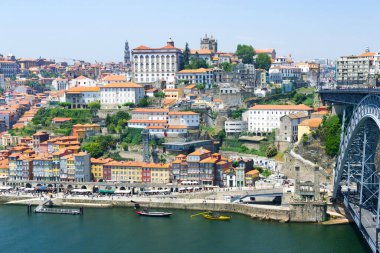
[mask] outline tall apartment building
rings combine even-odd
[[[18,65],[16,61],[2,60],[0,58],[0,74],[5,74],[3,75],[7,78],[15,77],[18,71]]]
[[[181,49],[175,47],[173,40],[169,39],[166,46],[159,48],[152,48],[145,46],[140,46],[132,50],[132,55],[133,80],[138,83],[150,83],[155,82],[159,80],[167,80],[174,77],[175,73],[179,71],[182,64],[183,59],[183,54]]]
[[[371,75],[374,76],[376,67],[375,57],[376,53],[370,52],[366,52],[360,55],[344,56],[339,58],[336,63],[336,79],[337,85],[371,85]]]

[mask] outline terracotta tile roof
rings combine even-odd
[[[309,116],[305,113],[303,112],[299,112],[297,113],[286,115],[287,116],[292,119],[295,119],[307,117]]]
[[[69,117],[66,118],[64,117],[56,117],[51,120],[54,122],[63,122],[70,121],[73,119]]]
[[[133,110],[132,109],[132,113],[148,113],[153,112],[151,113],[157,112],[161,112],[168,113],[169,111],[168,109],[156,108],[137,108]]]
[[[207,157],[209,158],[206,158],[200,161],[200,163],[216,163],[217,161],[217,159],[211,157]]]
[[[185,87],[187,89],[191,89],[196,88],[196,84],[191,84]]]
[[[132,82],[124,82],[122,83],[110,83],[105,85],[99,88],[143,88],[143,86],[137,84]]]
[[[173,111],[168,113],[170,115],[198,115],[200,114],[192,111]]]
[[[162,91],[167,92],[179,92],[179,89],[165,89]]]
[[[127,80],[125,75],[109,75],[105,77],[104,76],[103,81],[125,81]]]
[[[363,53],[357,56],[364,57],[371,57],[375,56],[376,53],[372,52],[367,52]]]
[[[89,92],[98,92],[100,91],[100,87],[73,87],[71,88],[67,90],[66,89],[66,93],[72,93]]]
[[[250,110],[304,110],[308,111],[312,110],[312,108],[303,104],[299,104],[301,105],[256,105],[250,108]]]
[[[189,154],[189,156],[192,155],[198,156],[201,155],[208,153],[210,153],[212,152],[204,148],[200,148],[195,151]]]
[[[310,118],[312,119],[308,119],[303,121],[298,125],[301,126],[307,126],[311,128],[315,128],[320,127],[318,126],[322,123],[322,119],[320,118]]]
[[[136,119],[132,119],[127,121],[129,122],[127,123],[166,123],[166,120],[150,120]]]
[[[187,129],[187,126],[179,125],[170,125],[169,124],[168,129]]]
[[[145,127],[148,129],[164,129],[164,126],[147,126],[149,127]]]
[[[212,71],[212,69],[198,68],[200,69],[185,69],[178,72],[176,73],[179,74],[185,74],[200,73],[206,73],[208,71]]]
[[[250,176],[255,175],[259,175],[260,172],[257,170],[255,169],[250,171],[244,174],[248,175],[252,175]]]
[[[210,55],[212,54],[211,50],[207,49],[201,49],[197,50],[190,50],[190,54],[200,54],[198,55],[206,54],[206,55],[210,54]]]

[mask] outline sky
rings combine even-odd
[[[17,57],[37,57],[54,58],[58,61],[62,61],[66,58],[99,62],[123,60],[124,43],[127,39],[131,48],[143,45],[154,47],[164,46],[169,38],[173,39],[177,47],[184,48],[187,41],[191,49],[199,48],[200,39],[204,34],[213,35],[218,41],[218,51],[234,52],[238,44],[249,44],[258,49],[274,48],[278,55],[292,55],[295,60],[309,60],[317,58],[335,59],[341,56],[361,53],[368,47],[373,51],[380,51],[380,33],[378,33],[380,0],[218,0],[142,0],[0,0],[0,53],[7,55],[11,53]]]

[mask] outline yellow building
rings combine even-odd
[[[169,183],[170,177],[170,164],[161,164],[151,163],[147,163],[143,166],[143,170],[142,177],[144,182],[151,183],[155,183],[164,184]],[[149,171],[150,173],[150,182],[149,179]]]
[[[298,126],[298,141],[300,142],[304,134],[308,135],[309,134],[314,130],[319,127],[319,125],[322,123],[322,119],[320,118],[312,118],[302,121]]]
[[[252,170],[246,173],[245,174],[245,185],[248,186],[253,186],[255,181],[259,180],[259,176],[260,172],[259,171],[255,169],[256,170]]]
[[[179,99],[183,96],[182,89],[164,89],[163,91],[165,94],[165,98],[178,100]]]
[[[98,181],[101,179],[103,179],[103,170],[104,164],[108,163],[112,161],[113,160],[109,158],[105,159],[99,158],[100,159],[92,158],[91,159],[91,172],[93,180]]]

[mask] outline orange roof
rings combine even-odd
[[[191,84],[185,87],[187,89],[191,89],[196,88],[196,84]]]
[[[161,112],[168,113],[169,111],[168,109],[154,108],[137,108],[133,110],[132,109],[132,113],[142,113],[157,112]]]
[[[198,69],[185,69],[178,72],[176,73],[180,74],[195,73],[206,73],[207,71],[211,71],[211,69],[200,68]]]
[[[328,113],[328,111],[316,111],[318,112],[313,112],[312,115],[327,115]]]
[[[307,126],[311,128],[315,128],[320,127],[318,126],[322,123],[322,119],[320,118],[310,118],[312,119],[308,119],[303,121],[298,125],[301,126]]]
[[[217,159],[210,157],[207,158],[202,160],[201,159],[200,163],[216,163]]]
[[[65,118],[66,117],[56,117],[52,119],[52,121],[57,122],[63,122],[73,120],[69,117]]]
[[[108,158],[104,159],[100,158],[96,159],[97,158],[91,158],[91,163],[96,164],[103,164],[113,161],[111,158]]]
[[[105,77],[104,76],[103,81],[126,81],[126,76],[124,75],[109,75]]]
[[[201,49],[197,50],[190,50],[190,54],[212,54],[211,50],[207,49]]]
[[[168,113],[170,115],[196,115],[200,114],[192,111],[173,111]]]
[[[195,155],[199,156],[197,155],[202,155],[206,153],[210,153],[212,152],[208,150],[203,148],[200,148],[195,151],[189,154],[190,155]]]
[[[69,89],[65,92],[68,93],[72,93],[89,92],[98,92],[100,91],[100,87],[73,87]]]
[[[306,111],[312,110],[312,108],[303,104],[299,104],[301,105],[256,105],[250,108],[250,110],[308,110]]]
[[[218,102],[219,103],[223,101],[219,98],[215,98],[214,97],[213,102]]]
[[[152,49],[144,45],[141,45],[137,47],[132,50],[147,50]]]
[[[166,105],[166,106],[171,104],[177,101],[175,98],[165,98],[164,101],[164,105]]]
[[[164,126],[148,126],[147,129],[164,129]]]
[[[136,119],[135,119],[128,120],[128,123],[166,123],[166,121],[164,120],[148,120]]]
[[[255,175],[261,173],[257,170],[255,169],[250,171],[244,174],[248,175]]]
[[[82,75],[76,78],[74,79],[88,79],[88,78]]]
[[[143,88],[143,86],[137,84],[132,82],[125,82],[121,83],[110,83],[103,86],[100,88]]]
[[[187,126],[179,125],[170,125],[169,124],[168,129],[187,129]]]
[[[375,56],[375,53],[373,52],[366,52],[359,55],[361,57],[371,57]]]

